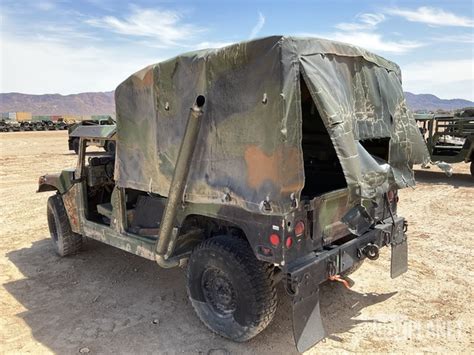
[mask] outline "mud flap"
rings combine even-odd
[[[408,269],[408,244],[406,238],[401,242],[396,244],[392,244],[391,249],[391,278],[395,278],[406,272]]]
[[[311,293],[311,294],[303,298],[296,296],[293,297],[293,333],[298,352],[304,352],[320,341],[325,337],[325,331],[323,327],[320,311],[319,292],[319,288],[315,287]]]
[[[395,278],[406,272],[408,269],[408,247],[407,238],[405,233],[406,229],[406,224],[404,219],[400,219],[394,226],[392,233],[391,254],[391,278]]]

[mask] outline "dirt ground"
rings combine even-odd
[[[46,218],[46,201],[50,193],[35,194],[39,174],[58,171],[75,163],[76,156],[67,151],[67,132],[43,132],[6,133],[0,134],[0,282],[0,353],[193,353],[216,354],[236,353],[259,354],[287,354],[296,353],[292,336],[291,311],[290,303],[283,290],[279,290],[279,308],[272,324],[262,333],[248,343],[237,344],[212,334],[198,319],[187,299],[184,283],[184,273],[182,269],[162,270],[153,262],[96,242],[88,242],[83,252],[75,256],[61,259],[55,255],[50,244]],[[307,353],[352,352],[392,352],[409,353],[425,351],[434,352],[473,353],[473,291],[474,183],[467,164],[454,164],[454,176],[448,178],[436,168],[416,171],[418,187],[400,192],[399,213],[409,220],[409,272],[393,281],[389,275],[389,250],[384,250],[377,261],[368,262],[351,277],[356,283],[350,291],[333,282],[322,286],[322,314],[328,338]]]

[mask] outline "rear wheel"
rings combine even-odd
[[[110,141],[106,141],[105,146],[106,147],[104,147],[107,152],[114,154],[116,149],[116,145],[115,141],[109,140]]]
[[[75,138],[72,143],[73,151],[74,149],[75,154],[78,154],[79,152],[79,139]]]
[[[73,232],[72,232],[67,214],[63,204],[61,196],[59,194],[49,197],[47,204],[47,217],[51,238],[57,254],[62,257],[76,253],[80,250],[83,242],[82,236]]]
[[[474,177],[474,161],[472,161],[471,160],[470,167],[471,176]]]
[[[197,314],[203,323],[212,331],[222,336],[238,342],[247,341],[258,334],[267,327],[273,318],[277,305],[277,298],[275,284],[273,278],[273,265],[257,260],[248,244],[245,240],[232,236],[223,235],[204,241],[193,252],[188,263],[187,284],[188,295]]]

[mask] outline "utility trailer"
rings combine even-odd
[[[52,240],[58,254],[64,256],[78,252],[85,236],[154,261],[163,268],[186,267],[189,299],[202,322],[215,333],[238,342],[249,340],[265,329],[273,318],[277,305],[276,283],[282,282],[292,302],[294,337],[298,351],[306,350],[325,337],[319,307],[319,285],[328,280],[341,280],[367,259],[376,260],[382,247],[391,248],[391,277],[397,277],[407,270],[407,221],[397,214],[398,189],[415,185],[412,164],[429,162],[429,155],[413,116],[407,109],[401,84],[401,73],[397,65],[360,48],[322,39],[274,36],[217,49],[192,52],[146,68],[130,76],[116,90],[117,128],[112,138],[107,126],[92,127],[97,131],[83,132],[79,140],[77,167],[39,178],[39,191],[57,191],[48,201],[47,215]],[[91,152],[89,147],[97,139],[116,141],[115,154]]]

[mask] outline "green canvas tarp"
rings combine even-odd
[[[304,80],[335,146],[352,198],[370,198],[380,191],[414,185],[412,164],[429,162],[428,153],[412,115],[407,108],[401,85],[401,73],[397,65],[358,47],[321,39],[274,36],[247,42],[239,43],[224,48],[191,52],[148,67],[130,76],[116,89],[117,141],[116,181],[118,186],[146,191],[167,196],[181,139],[183,135],[189,110],[197,95],[204,95],[206,99],[202,124],[184,196],[189,202],[237,205],[250,211],[261,211],[263,200],[271,201],[272,213],[286,213],[292,209],[292,197],[299,198],[305,182],[302,146],[302,120],[300,93],[300,79]],[[389,160],[385,163],[375,160],[358,141],[375,138],[390,138]]]

